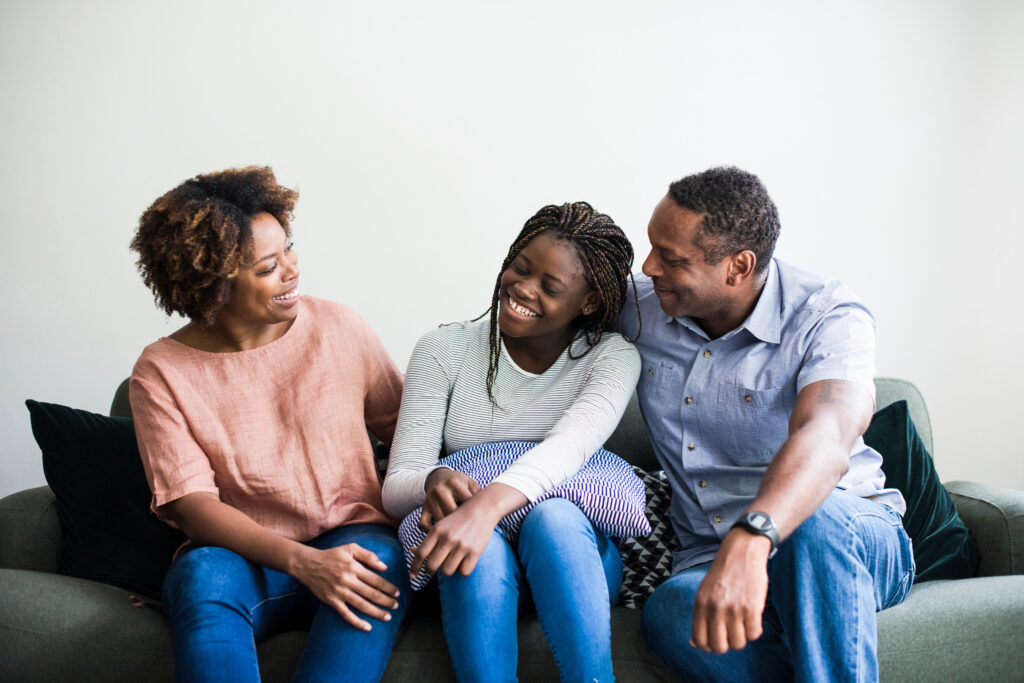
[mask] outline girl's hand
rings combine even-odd
[[[470,575],[482,553],[486,548],[499,521],[507,514],[525,505],[529,500],[517,490],[504,484],[493,483],[485,488],[476,492],[460,506],[433,524],[420,546],[414,549],[414,557],[410,569],[410,576],[416,577],[424,566],[429,573],[440,571],[448,577],[457,571],[464,576]]]
[[[439,467],[429,474],[424,486],[425,497],[419,522],[419,526],[424,530],[429,532],[433,526],[443,518],[451,513],[481,490],[477,482],[467,475],[445,467]]]
[[[470,502],[460,507],[432,525],[420,546],[414,549],[414,557],[410,569],[410,577],[416,577],[423,566],[431,575],[439,570],[447,576],[451,576],[457,571],[464,576],[470,576],[480,556],[490,542],[497,520]]]
[[[323,550],[306,547],[297,560],[294,570],[290,573],[310,589],[319,600],[335,609],[347,622],[364,631],[371,631],[371,625],[354,612],[354,608],[373,618],[389,622],[392,614],[381,608],[392,609],[398,608],[399,590],[376,572],[387,570],[387,566],[372,552],[354,543]]]

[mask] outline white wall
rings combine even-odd
[[[716,164],[734,163],[762,175],[780,208],[784,228],[778,256],[844,280],[870,304],[879,319],[878,374],[906,376],[920,384],[933,410],[939,474],[1024,489],[1024,459],[1018,457],[1016,388],[1024,382],[1016,261],[1024,246],[1017,199],[1024,176],[1022,8],[1010,1],[804,2],[406,2],[68,2],[21,0],[0,6],[0,183],[5,293],[0,302],[0,495],[44,482],[23,399],[30,397],[103,412],[143,345],[181,325],[156,310],[127,249],[137,217],[159,194],[196,173],[251,163],[272,164],[282,182],[301,190],[295,227],[306,292],[350,303],[369,320],[401,367],[420,333],[439,322],[468,318],[484,310],[505,248],[524,220],[543,204],[585,199],[617,219],[644,257],[646,219],[671,180]]]

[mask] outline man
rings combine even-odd
[[[876,611],[903,601],[912,583],[914,568],[910,544],[900,521],[906,505],[898,490],[885,488],[880,456],[861,439],[874,409],[874,317],[841,283],[826,281],[772,258],[780,227],[776,208],[758,177],[732,167],[712,169],[674,182],[651,216],[647,233],[652,247],[636,284],[644,332],[637,341],[644,365],[638,390],[641,408],[657,455],[672,484],[671,520],[681,548],[673,557],[673,575],[654,592],[643,611],[645,637],[660,661],[692,680],[877,680]],[[636,310],[632,304],[621,315],[623,332],[632,337],[639,331]]]

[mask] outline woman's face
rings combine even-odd
[[[600,297],[586,280],[583,267],[575,248],[570,242],[558,239],[548,232],[543,232],[532,239],[513,260],[500,278],[498,326],[504,336],[514,338],[551,338],[553,344],[566,345],[574,331],[569,326],[579,315],[594,312],[600,303]]]
[[[299,295],[298,282],[299,276],[298,257],[289,238],[276,218],[269,213],[261,212],[251,217],[252,247],[241,264],[230,299],[218,316],[221,321],[244,325],[273,324],[291,321],[295,318]]]

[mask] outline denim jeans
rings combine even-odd
[[[524,519],[516,548],[497,529],[469,577],[438,575],[444,630],[459,683],[475,681],[515,681],[517,664],[517,615],[521,597],[527,587],[563,680],[612,681],[610,607],[617,598],[623,571],[618,549],[604,533],[597,530],[574,504],[562,498],[551,498],[537,505]]]
[[[399,605],[387,623],[356,612],[373,626],[368,633],[349,625],[334,609],[320,602],[310,590],[290,575],[260,567],[227,549],[210,546],[190,548],[175,560],[165,579],[163,590],[164,611],[170,626],[173,647],[175,678],[179,681],[259,681],[256,644],[281,631],[310,629],[294,680],[377,681],[382,677],[408,604],[409,588],[404,557],[394,529],[383,525],[359,524],[336,528],[306,543],[321,550],[354,542],[375,553],[388,568],[382,575],[400,590]]]
[[[901,602],[910,590],[915,569],[911,545],[898,514],[890,507],[836,490],[781,546],[768,565],[769,591],[763,622],[763,635],[743,649],[720,655],[705,653],[689,645],[695,594],[711,563],[694,566],[675,575],[658,587],[643,609],[643,627],[646,640],[658,659],[672,670],[696,681],[876,681],[878,677],[876,612]]]

